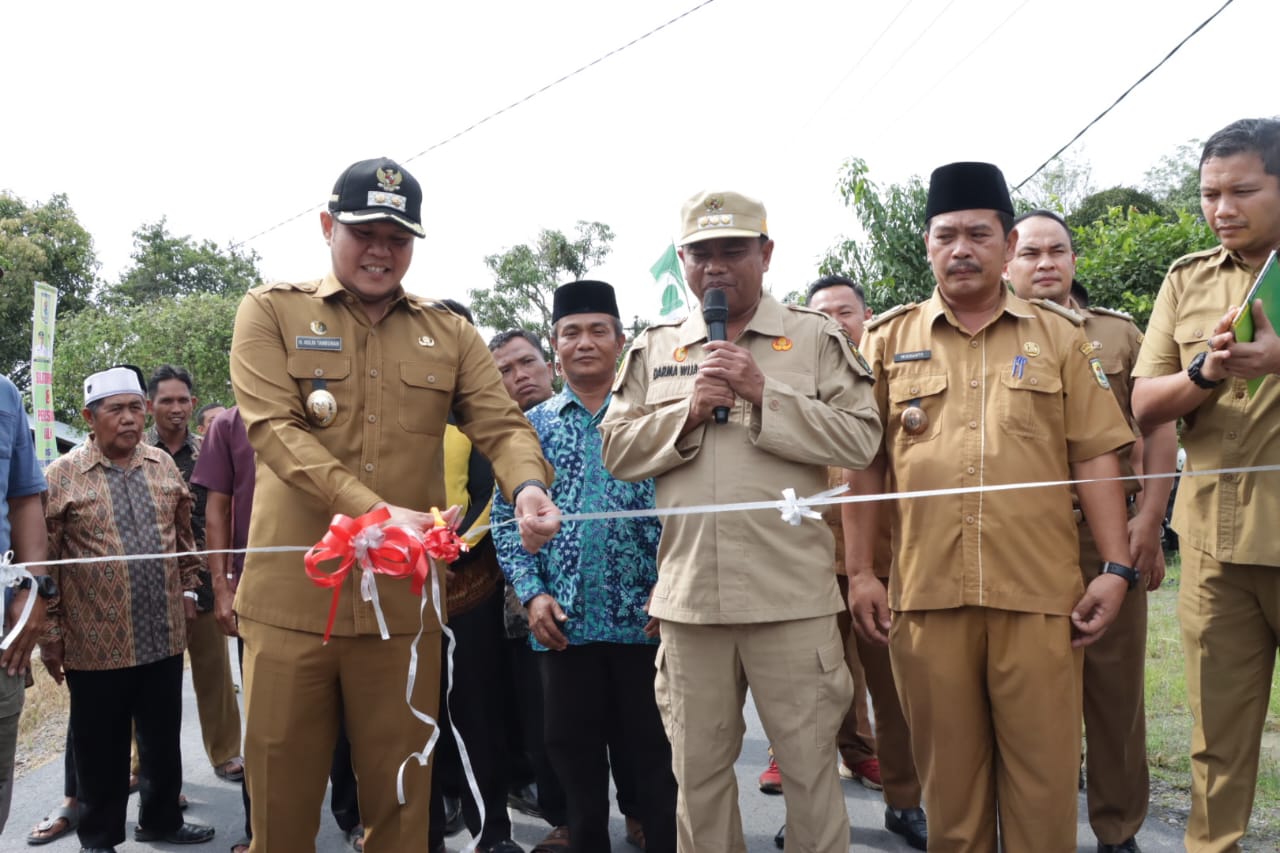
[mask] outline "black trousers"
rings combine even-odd
[[[538,804],[545,820],[552,827],[566,826],[568,822],[565,794],[547,752],[545,741],[544,709],[542,683],[539,660],[541,653],[534,651],[525,638],[507,641],[513,681],[518,695],[518,714],[524,743],[532,765],[538,793]]]
[[[506,809],[507,790],[505,682],[509,677],[504,621],[504,594],[500,586],[487,599],[464,613],[450,616],[448,624],[455,636],[452,692],[446,700],[448,666],[447,644],[442,641],[441,688],[439,708],[440,735],[432,760],[431,812],[429,842],[432,849],[444,841],[444,793],[448,790],[460,791],[466,825],[473,836],[478,833],[483,847],[511,837],[511,825]],[[481,832],[479,813],[462,771],[454,728],[464,742],[485,808],[485,822]]]
[[[132,732],[136,738],[141,766],[139,825],[152,832],[165,833],[176,830],[184,823],[178,800],[182,781],[180,738],[182,714],[182,655],[175,655],[149,664],[112,670],[70,670],[65,674],[70,693],[70,723],[80,807],[79,837],[82,847],[111,847],[124,843]]]
[[[350,745],[344,727],[340,722],[331,768],[331,811],[340,829],[347,832],[360,824],[357,784],[351,762]],[[242,798],[245,818],[244,823],[244,837],[252,840],[251,819],[251,805],[246,778],[241,780]],[[240,669],[243,674],[244,643],[242,639],[237,639],[237,647]]]
[[[673,853],[676,849],[675,817],[677,789],[672,770],[671,751],[656,704],[654,690],[656,645],[592,643],[540,653],[547,749],[567,797],[571,849],[576,853],[598,853],[610,850],[608,780],[612,755],[615,773],[629,777],[633,816],[643,822],[647,853]]]

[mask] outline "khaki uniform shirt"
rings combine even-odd
[[[1132,409],[1132,371],[1137,359],[1143,336],[1128,314],[1104,308],[1088,308],[1080,306],[1072,299],[1069,307],[1083,319],[1084,332],[1093,349],[1092,355],[1098,359],[1111,387],[1112,392],[1136,438],[1140,435]],[[1124,482],[1126,495],[1134,495],[1142,490],[1141,482],[1133,478]],[[1120,454],[1122,474],[1128,476],[1134,473],[1129,454]]]
[[[1173,264],[1161,286],[1133,376],[1155,377],[1184,371],[1195,355],[1206,350],[1215,325],[1229,306],[1241,304],[1258,273],[1222,246],[1183,257]],[[1280,567],[1280,548],[1275,543],[1273,527],[1280,516],[1280,473],[1232,474],[1183,477],[1178,489],[1172,522],[1182,544],[1191,546],[1223,562]],[[1183,474],[1215,469],[1279,464],[1280,460],[1280,377],[1266,378],[1252,398],[1248,397],[1245,379],[1230,379],[1217,388],[1195,411],[1185,416],[1181,439],[1188,456]]]
[[[889,491],[935,490],[1070,479],[1070,463],[1090,459],[1132,443],[1133,436],[1111,394],[1096,374],[1082,330],[1063,315],[1007,294],[1001,312],[973,336],[963,332],[936,289],[929,301],[890,312],[868,325],[864,340],[867,357],[879,378],[876,391],[885,426],[884,443]],[[898,611],[980,606],[1053,615],[1068,615],[1083,591],[1070,487],[1063,486],[897,500],[889,594],[891,608]],[[901,416],[909,406],[920,407],[928,418],[924,430],[914,436],[905,432]]]
[[[451,408],[461,429],[491,461],[504,494],[530,478],[550,483],[553,472],[543,459],[537,435],[504,390],[491,355],[476,330],[462,319],[424,299],[402,293],[376,325],[370,323],[360,302],[331,275],[318,282],[273,284],[250,290],[238,308],[231,354],[231,375],[240,412],[257,455],[255,503],[249,538],[249,548],[277,545],[308,546],[318,543],[335,513],[358,517],[380,501],[421,511],[447,507],[442,465],[442,441]],[[249,553],[235,603],[238,614],[276,627],[323,633],[333,593],[306,578],[301,553]],[[377,576],[380,603],[391,633],[417,632],[420,607],[406,580]],[[360,599],[358,569],[344,583],[333,632],[340,637],[379,632],[372,605]],[[337,402],[336,418],[324,428],[309,420],[304,403],[320,381]],[[428,607],[428,628],[436,623]],[[321,566],[331,572],[337,561]]]
[[[822,514],[832,533],[834,540],[834,573],[839,576],[847,574],[844,558],[845,552],[841,504],[831,504],[822,508]],[[888,578],[892,557],[891,526],[886,515],[882,513],[880,526],[873,557],[873,571],[878,578]],[[845,469],[837,467],[831,467],[828,474],[828,488],[834,488],[846,483]]]
[[[782,305],[765,293],[751,321],[735,343],[749,350],[766,378],[761,407],[738,398],[726,424],[704,423],[680,438],[708,331],[700,314],[677,325],[652,326],[638,337],[620,371],[610,407],[602,425],[604,462],[616,478],[635,481],[655,476],[657,507],[780,500],[783,488],[792,487],[800,498],[826,490],[829,464],[862,469],[873,457],[881,437],[868,372],[856,350],[833,321],[809,309]],[[665,517],[658,555],[658,580],[649,613],[681,623],[724,624],[793,620],[837,613],[843,606],[832,571],[833,547],[831,531],[822,520],[806,519],[797,527],[783,522],[776,510]]]

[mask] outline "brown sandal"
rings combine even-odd
[[[570,846],[569,827],[561,826],[552,829],[548,836],[531,849],[529,853],[558,853],[569,850]]]

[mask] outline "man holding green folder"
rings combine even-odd
[[[1141,429],[1180,418],[1187,463],[1174,509],[1173,526],[1180,536],[1182,563],[1179,608],[1185,654],[1188,697],[1195,723],[1192,738],[1192,808],[1185,839],[1187,851],[1234,851],[1246,831],[1255,789],[1261,738],[1280,633],[1280,548],[1273,533],[1280,516],[1280,473],[1250,470],[1198,475],[1215,469],[1237,469],[1280,464],[1280,343],[1273,318],[1280,317],[1280,292],[1240,308],[1251,313],[1254,327],[1251,342],[1238,341],[1232,327],[1237,310],[1280,241],[1280,119],[1251,119],[1234,122],[1208,139],[1200,163],[1202,210],[1221,245],[1176,260],[1162,284],[1134,373],[1133,407]]]

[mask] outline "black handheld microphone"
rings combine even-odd
[[[711,288],[704,292],[702,302],[702,315],[707,328],[709,341],[726,341],[727,305],[723,291],[717,288]],[[713,411],[715,424],[727,424],[729,409],[723,406],[716,406]]]

